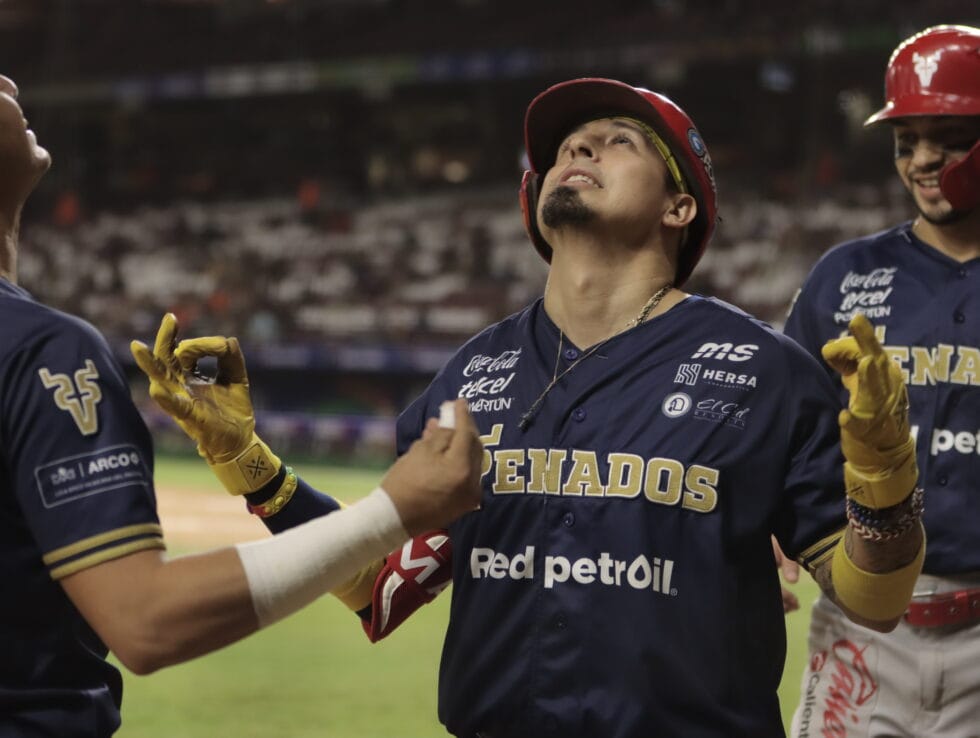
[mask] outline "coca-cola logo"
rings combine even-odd
[[[845,276],[840,286],[840,292],[843,294],[852,290],[870,290],[891,285],[898,267],[882,267],[865,274],[850,272]]]
[[[480,372],[491,373],[513,368],[517,364],[521,354],[521,349],[507,350],[496,356],[489,356],[481,354],[477,354],[471,358],[463,370],[463,375],[469,377]]]

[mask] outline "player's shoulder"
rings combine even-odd
[[[852,272],[859,273],[884,268],[896,268],[914,250],[907,248],[912,242],[909,234],[911,223],[906,222],[899,225],[864,236],[839,243],[827,250],[817,261],[811,272],[811,279]]]
[[[475,353],[507,349],[530,334],[533,330],[535,323],[543,318],[543,299],[539,298],[534,302],[521,310],[487,327],[467,340],[455,353],[454,358],[471,356]]]
[[[90,323],[76,316],[61,311],[37,301],[25,289],[0,279],[0,313],[5,317],[0,323],[0,344],[6,357],[20,349],[25,351],[52,342],[69,341],[73,343],[105,346],[105,339]]]
[[[746,361],[774,367],[780,363],[774,357],[781,356],[786,363],[810,362],[811,357],[794,341],[765,321],[728,302],[716,297],[693,295],[684,302],[686,317],[679,327],[703,345],[697,350],[703,354],[711,350],[714,345],[726,346],[731,345],[731,356],[744,356]]]

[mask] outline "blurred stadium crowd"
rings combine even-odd
[[[20,283],[40,298],[91,320],[110,337],[127,367],[131,338],[151,339],[162,312],[173,310],[187,335],[235,334],[243,341],[265,437],[278,449],[361,458],[390,456],[392,419],[464,338],[535,299],[546,274],[524,233],[516,195],[523,165],[522,112],[532,97],[554,81],[580,76],[609,76],[669,93],[696,119],[716,163],[722,223],[688,288],[724,298],[779,326],[792,295],[816,258],[833,243],[887,226],[911,213],[903,192],[884,166],[888,135],[864,133],[860,123],[881,101],[880,79],[891,48],[912,31],[937,22],[980,22],[975,0],[938,0],[912,8],[891,2],[819,0],[799,5],[770,1],[607,0],[529,3],[499,0],[4,0],[0,5],[2,71],[17,80],[29,122],[56,162],[23,219]]]

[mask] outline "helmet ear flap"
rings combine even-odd
[[[940,186],[944,196],[954,209],[964,211],[980,207],[980,140],[972,148],[967,156],[959,161],[948,165],[943,169],[940,175]]]
[[[526,170],[522,179],[519,196],[525,228],[535,248],[545,261],[551,263],[552,249],[542,235],[537,223],[537,207],[541,180],[541,176],[530,170]]]

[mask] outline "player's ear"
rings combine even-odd
[[[668,196],[665,212],[662,217],[662,224],[667,227],[682,229],[689,225],[697,215],[697,202],[692,195],[684,193],[675,193]]]

